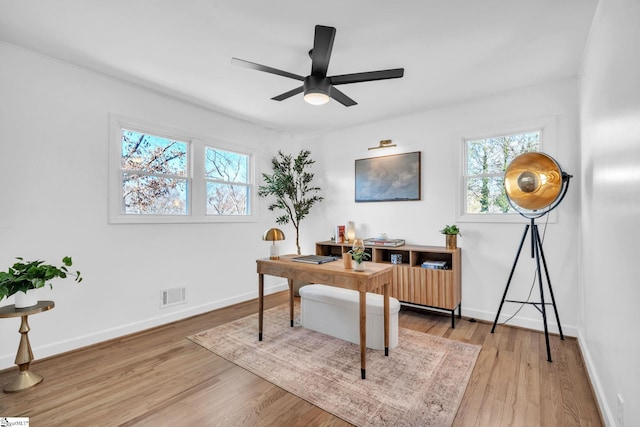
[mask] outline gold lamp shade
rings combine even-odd
[[[512,203],[522,208],[535,211],[543,209],[553,204],[561,194],[563,187],[563,173],[557,162],[546,154],[538,152],[527,152],[516,157],[507,168],[504,178],[505,191]]]
[[[263,233],[262,240],[271,241],[275,242],[276,241],[286,240],[285,239],[285,235],[283,231],[279,229],[275,228],[270,228],[272,229],[269,229]]]

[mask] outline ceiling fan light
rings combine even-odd
[[[329,102],[330,98],[326,93],[318,92],[310,92],[304,94],[304,100],[308,103],[312,105],[323,105]]]
[[[308,103],[314,105],[323,105],[329,102],[331,86],[327,78],[310,75],[305,78],[303,88],[304,86],[304,100]]]

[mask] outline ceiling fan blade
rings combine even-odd
[[[271,98],[272,100],[281,101],[293,96],[304,91],[304,87],[302,86],[299,87],[292,90],[277,96]]]
[[[342,104],[347,107],[355,105],[357,105],[357,102],[356,102],[352,99],[339,90],[334,87],[332,87],[330,91],[330,97],[334,99]]]
[[[326,75],[329,64],[331,54],[336,31],[335,27],[331,27],[316,25],[315,30],[314,44],[312,52],[312,68],[311,73],[312,75],[324,78]]]
[[[404,72],[404,68],[393,69],[358,73],[340,75],[328,77],[332,85],[336,85],[371,81],[389,79],[399,78],[403,77]]]
[[[234,57],[231,62],[235,65],[244,67],[256,70],[278,75],[294,79],[301,81],[304,81],[304,77],[291,73],[266,66],[248,61],[240,59]]]

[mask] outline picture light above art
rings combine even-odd
[[[392,140],[388,139],[386,140],[382,140],[380,141],[378,146],[373,147],[369,147],[368,150],[380,149],[387,148],[396,147],[397,145],[398,144],[394,144]]]

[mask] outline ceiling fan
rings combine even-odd
[[[316,25],[313,49],[308,52],[312,60],[311,74],[305,77],[263,65],[232,57],[233,64],[302,81],[303,85],[270,99],[281,101],[303,92],[305,101],[314,105],[321,105],[327,103],[331,97],[347,107],[357,105],[355,101],[334,87],[338,85],[387,79],[402,78],[404,73],[403,68],[330,76],[326,75],[332,50],[336,29],[332,27]]]

